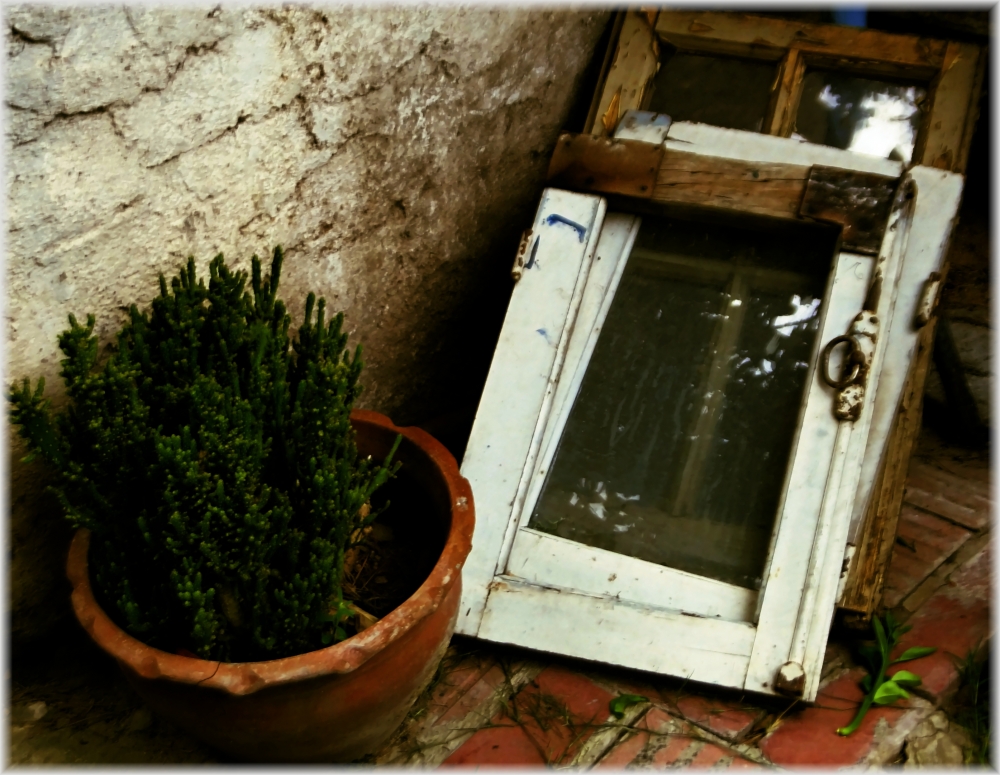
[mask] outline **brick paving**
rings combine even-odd
[[[980,481],[972,476],[954,472],[916,458],[910,466],[904,497],[906,502],[962,526],[977,530],[983,529],[989,521],[990,511],[989,483]]]
[[[871,709],[857,732],[842,738],[834,730],[851,722],[863,694],[859,682],[866,672],[851,661],[849,642],[830,641],[818,700],[810,705],[743,694],[667,678],[457,638],[439,682],[417,706],[397,735],[371,760],[377,763],[458,766],[564,766],[606,768],[772,768],[877,766],[899,761],[907,741],[925,735],[937,708],[955,691],[958,681],[957,661],[987,644],[992,632],[990,620],[991,514],[989,461],[985,456],[945,447],[924,434],[909,471],[904,503],[882,603],[913,627],[897,648],[899,653],[912,645],[937,646],[937,653],[905,665],[925,679],[920,691],[904,702]],[[639,695],[647,699],[627,709],[620,720],[610,713],[609,702],[621,693]]]
[[[882,603],[888,608],[894,608],[965,543],[975,535],[973,531],[950,522],[937,515],[904,503],[901,512],[891,559],[891,572],[888,577]]]

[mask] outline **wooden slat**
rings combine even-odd
[[[871,484],[861,487],[856,502],[852,542],[856,547],[840,603],[841,608],[855,612],[844,619],[866,625],[878,605],[884,583],[886,567],[892,549],[911,449],[920,427],[923,392],[934,336],[934,318],[915,332],[911,326],[923,304],[922,297],[928,275],[938,277],[938,288],[947,269],[946,258],[959,206],[962,179],[960,175],[924,167],[914,167],[911,171],[917,185],[917,207],[910,233],[907,261],[897,303],[903,305],[903,326],[892,325],[888,344],[897,359],[881,377],[875,404],[873,421],[886,441],[878,466],[867,452],[862,467]],[[911,352],[906,361],[900,361],[900,355]]]
[[[817,530],[829,530],[834,525],[821,523],[824,496],[831,481],[837,448],[837,426],[831,409],[832,401],[830,388],[815,375],[815,365],[807,373],[803,398],[805,404],[800,413],[797,439],[786,474],[786,490],[777,518],[776,532],[766,567],[758,623],[758,631],[744,689],[772,693],[777,670],[787,661],[802,611],[803,596],[810,582],[822,581],[822,576],[810,574],[810,569],[819,567],[810,561]],[[841,252],[835,259],[833,281],[828,284],[821,326],[816,336],[817,342],[826,342],[847,330],[864,302],[875,261],[870,257]],[[819,659],[812,658],[802,665],[808,671],[820,668],[822,646]],[[817,618],[811,617],[807,638],[813,623],[820,624]]]
[[[678,205],[713,207],[784,219],[808,219],[837,223],[844,228],[842,240],[845,249],[868,253],[878,250],[898,178],[891,176],[857,172],[819,165],[810,166],[707,156],[657,144],[565,133],[559,138],[550,164],[548,182],[550,186],[588,193],[616,194]]]
[[[570,190],[623,195],[648,199],[652,194],[664,154],[664,145],[565,133],[557,141],[548,171],[548,186]]]
[[[796,49],[789,49],[783,58],[772,93],[764,125],[767,134],[783,137],[789,137],[794,127],[798,104],[800,100],[805,69],[805,60],[800,51]]]
[[[966,167],[972,135],[978,115],[981,85],[985,67],[986,52],[973,44],[952,42],[948,46],[940,75],[933,87],[932,103],[927,122],[927,127],[915,150],[914,157],[920,164],[962,173]]]
[[[865,627],[880,602],[888,564],[895,538],[910,456],[921,425],[923,394],[932,348],[936,319],[921,328],[915,355],[893,428],[888,440],[882,464],[865,517],[855,555],[839,606],[848,613],[844,623]]]
[[[898,177],[904,172],[904,165],[900,162],[832,147],[803,142],[790,142],[786,139],[758,133],[754,133],[690,122],[673,122],[669,129],[666,144],[668,152],[672,150],[700,153],[709,156],[743,160],[750,162],[829,166],[850,170]]]
[[[779,60],[790,47],[831,62],[840,58],[876,74],[931,78],[938,72],[945,58],[946,42],[836,25],[817,25],[787,20],[721,12],[676,11],[659,13],[655,31],[664,40],[684,50]]]
[[[888,333],[887,356],[872,409],[874,413],[872,431],[878,442],[868,445],[862,464],[862,477],[852,510],[850,544],[856,546],[860,527],[874,490],[886,442],[892,433],[898,409],[910,374],[912,361],[917,351],[919,330],[932,316],[925,313],[920,324],[914,323],[922,312],[935,305],[928,302],[926,293],[940,290],[940,277],[961,195],[962,177],[957,174],[920,166],[910,169],[918,194],[908,240],[912,242],[897,289],[897,305],[908,324],[892,326]],[[937,278],[937,283],[928,283],[929,278]]]
[[[595,123],[599,123],[598,114],[603,86],[606,82],[611,68],[613,57],[616,52],[621,30],[628,12],[620,11],[615,14],[610,37],[608,42],[600,72],[594,92],[592,96],[587,118],[583,128],[583,133],[592,134]]]
[[[878,253],[898,182],[898,178],[867,173],[850,172],[835,168],[814,165],[811,170],[799,210],[800,215],[839,224],[843,227],[842,242],[851,249],[871,254]]]
[[[576,590],[596,596],[620,599],[665,610],[672,609],[694,615],[747,623],[753,619],[758,595],[756,591],[739,587],[705,577],[593,547],[583,547],[570,540],[524,528],[519,534],[506,568],[507,575],[542,586],[553,586]]]
[[[797,218],[799,205],[810,171],[809,166],[761,163],[708,157],[699,154],[670,150],[665,155],[657,177],[652,200],[680,204],[709,206],[780,218]]]
[[[456,627],[461,634],[476,635],[487,597],[487,587],[495,573],[498,556],[520,488],[524,466],[530,462],[539,417],[558,377],[560,350],[578,285],[595,248],[607,205],[601,198],[548,189],[543,194],[532,227],[532,247],[522,275],[514,289],[462,463],[461,472],[473,486],[477,499],[476,541],[463,569],[463,604]]]
[[[615,54],[602,87],[595,116],[590,123],[589,133],[602,137],[612,135],[620,117],[629,109],[641,109],[651,81],[659,68],[659,46],[648,17],[644,12],[628,11],[625,16],[615,46]]]
[[[753,625],[681,614],[608,598],[571,593],[567,590],[524,584],[508,577],[500,577],[490,585],[489,601],[478,638],[666,675],[682,676],[690,680],[732,687],[740,686],[746,673],[755,634]]]

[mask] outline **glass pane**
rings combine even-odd
[[[648,110],[669,115],[673,121],[689,121],[742,130],[761,131],[770,96],[770,90],[776,75],[776,63],[754,60],[691,54],[677,52],[672,54],[665,52],[659,71],[654,79],[652,95]]]
[[[587,544],[749,588],[758,588],[777,510],[834,245],[827,232],[798,236],[646,217],[641,228],[528,526]]]
[[[831,71],[814,70],[807,73],[803,80],[803,88],[793,137],[815,143],[906,162],[911,160],[922,114],[921,110],[927,95],[925,88],[917,85],[889,83]]]

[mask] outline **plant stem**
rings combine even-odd
[[[871,706],[877,691],[884,681],[886,671],[889,665],[889,652],[881,653],[881,666],[879,671],[872,683],[870,690],[865,696],[859,709],[855,717],[848,726],[837,729],[837,733],[842,736],[848,736],[857,730]],[[894,643],[893,639],[889,650],[891,653],[891,648]]]
[[[864,697],[864,698],[855,717],[848,726],[837,729],[837,733],[842,736],[846,736],[852,734],[859,727],[867,712],[870,708],[872,704],[874,696],[874,689]]]

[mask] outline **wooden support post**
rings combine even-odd
[[[600,90],[601,94],[586,131],[599,137],[612,136],[621,116],[629,109],[642,109],[651,82],[659,67],[659,45],[648,15],[638,11],[627,11],[622,23],[611,64]]]
[[[859,534],[857,547],[839,607],[845,611],[844,621],[847,625],[865,628],[881,601],[889,559],[895,539],[897,526],[912,449],[921,426],[924,385],[932,354],[936,319],[932,319],[919,333],[916,351],[880,468]]]
[[[779,69],[764,124],[764,131],[769,134],[788,138],[794,129],[796,114],[801,95],[803,78],[805,73],[805,59],[799,49],[790,49],[786,54]]]

